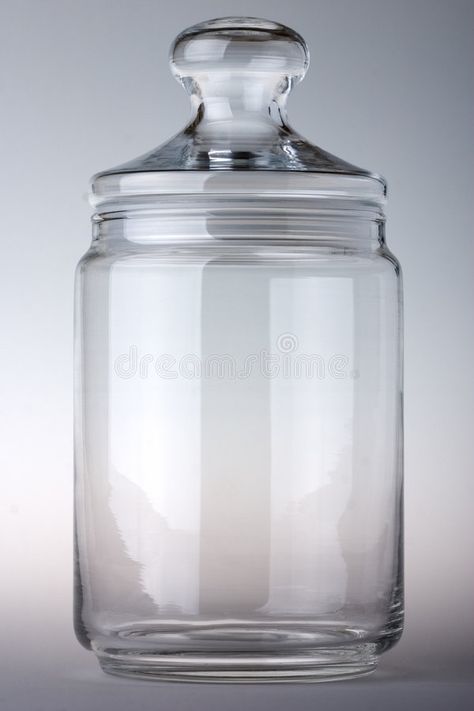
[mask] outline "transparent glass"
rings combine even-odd
[[[381,179],[337,160],[333,170],[255,165],[256,151],[227,149],[228,168],[195,168],[171,163],[169,144],[130,165],[96,176],[93,187],[95,212],[93,244],[78,266],[76,328],[76,629],[79,640],[95,652],[104,671],[118,674],[180,680],[314,680],[350,677],[374,671],[379,654],[392,646],[401,634],[403,614],[402,561],[401,285],[399,264],[385,245],[382,207],[385,189]],[[275,23],[229,18],[192,28],[178,38],[174,51],[193,40],[199,49],[182,55],[201,58],[203,37],[214,36],[232,49],[222,56],[248,56],[249,32],[254,60],[260,51],[268,64],[277,32],[286,63],[290,47],[303,40]],[[188,141],[187,157],[213,152],[211,133],[206,146],[186,129],[174,142]],[[311,161],[321,161],[322,152],[315,148]],[[252,142],[251,117],[244,138]],[[215,48],[206,45],[210,60],[215,61]]]

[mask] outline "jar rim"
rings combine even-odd
[[[98,214],[134,209],[144,201],[148,204],[165,198],[183,196],[190,200],[205,198],[209,201],[227,199],[244,205],[248,202],[254,204],[256,200],[277,199],[288,201],[315,200],[334,201],[335,206],[342,202],[351,204],[351,209],[365,209],[369,206],[381,210],[386,203],[387,185],[380,175],[369,173],[362,175],[299,171],[221,171],[184,170],[178,171],[107,172],[98,174],[92,179],[90,201]]]

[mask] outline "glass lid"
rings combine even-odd
[[[225,194],[279,194],[315,197],[319,196],[362,200],[381,205],[387,189],[381,177],[343,161],[309,142],[288,124],[286,108],[287,98],[293,86],[303,79],[309,64],[309,53],[304,39],[294,30],[272,21],[245,17],[230,17],[210,20],[186,29],[175,39],[170,52],[171,71],[190,96],[192,113],[189,123],[177,135],[145,155],[115,168],[97,174],[92,181],[92,200],[95,205],[112,204],[128,198],[205,193]]]

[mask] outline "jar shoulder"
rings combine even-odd
[[[77,266],[77,274],[94,271],[127,269],[133,267],[147,269],[155,267],[193,267],[201,268],[207,266],[224,269],[233,267],[294,269],[295,273],[305,269],[320,271],[340,268],[391,274],[401,277],[401,264],[393,253],[384,244],[372,248],[350,249],[336,245],[290,244],[249,242],[244,244],[220,243],[221,242],[196,245],[141,245],[126,243],[107,245],[93,244],[80,260]]]

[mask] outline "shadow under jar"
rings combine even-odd
[[[374,671],[380,653],[390,648],[401,635],[403,615],[402,562],[401,271],[384,238],[385,181],[310,145],[287,125],[285,106],[287,94],[308,68],[308,49],[299,34],[279,24],[251,18],[223,18],[192,27],[177,37],[172,49],[171,68],[192,97],[192,119],[185,129],[167,143],[139,159],[96,176],[93,181],[93,242],[77,270],[76,352],[75,615],[78,639],[95,652],[104,670],[116,674],[175,680],[248,681],[321,680],[352,677]]]

